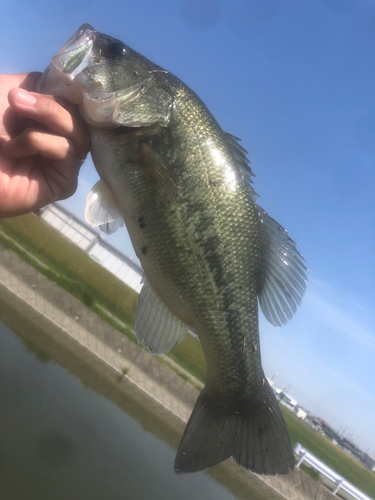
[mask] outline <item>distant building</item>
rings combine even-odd
[[[375,465],[375,459],[374,459],[365,453],[354,443],[350,440],[344,437],[337,432],[331,428],[330,424],[321,418],[314,418],[313,423],[314,427],[327,437],[330,440],[335,444],[358,460],[371,470]]]
[[[305,420],[306,416],[307,416],[307,412],[301,408],[299,407],[298,407],[296,415],[299,419]]]
[[[284,391],[282,391],[279,393],[280,401],[281,403],[285,405],[290,407],[292,409],[296,408],[297,402],[294,398]]]
[[[267,376],[267,381],[268,381],[271,387],[279,399],[282,404],[288,407],[293,411],[295,411],[297,406],[297,401],[285,391],[280,389],[276,387],[275,383],[270,379]]]
[[[364,452],[363,457],[361,460],[364,465],[369,469],[373,471],[375,471],[375,458],[371,456]]]
[[[341,438],[339,443],[341,447],[342,448],[346,451],[350,452],[354,457],[361,461],[362,461],[364,455],[365,455],[363,451],[354,443],[348,439],[344,438]]]
[[[316,430],[322,434],[334,444],[338,446],[343,450],[355,458],[369,469],[375,472],[375,458],[365,453],[355,444],[350,440],[344,437],[332,428],[328,422],[321,418],[315,417],[307,411],[299,406],[296,400],[290,396],[287,392],[280,389],[276,386],[273,380],[267,378],[268,382],[275,393],[281,404],[287,407],[296,414],[297,418],[304,420]]]
[[[340,444],[341,442],[341,436],[335,430],[331,428],[330,424],[321,418],[314,418],[313,421],[315,428],[325,435],[327,438],[336,444]]]

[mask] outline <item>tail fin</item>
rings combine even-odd
[[[239,465],[258,474],[273,475],[287,475],[294,467],[294,457],[287,430],[278,404],[271,388],[266,381],[262,396],[258,401],[249,403],[247,407],[237,413],[233,410],[229,411],[216,403],[209,397],[206,387],[200,395],[187,425],[179,447],[175,461],[175,472],[180,473],[196,472],[215,465],[232,456]]]

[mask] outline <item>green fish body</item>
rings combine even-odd
[[[82,116],[90,128],[93,161],[101,178],[88,197],[86,220],[108,233],[115,231],[124,221],[145,273],[146,280],[141,292],[135,322],[137,338],[153,355],[168,351],[182,341],[191,325],[199,335],[207,363],[207,381],[187,425],[175,461],[175,472],[195,472],[214,465],[232,456],[242,466],[260,474],[287,474],[294,466],[294,458],[287,431],[278,404],[262,369],[259,342],[258,315],[258,298],[266,318],[279,326],[292,316],[304,292],[306,267],[288,234],[256,204],[256,194],[251,185],[251,172],[245,151],[234,137],[224,132],[199,97],[175,76],[149,61],[119,41],[97,32],[90,25],[83,25],[53,59],[38,87],[41,92],[62,96],[80,106]]]

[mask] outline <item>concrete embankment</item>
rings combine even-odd
[[[31,341],[44,333],[50,340],[53,349],[71,352],[102,376],[107,378],[111,376],[137,387],[148,397],[173,427],[175,433],[181,433],[184,425],[188,419],[199,392],[167,367],[145,352],[137,345],[104,321],[75,298],[48,279],[13,252],[0,246],[0,317],[12,319],[15,324],[23,317],[27,317],[30,327],[27,331]],[[237,466],[231,461],[227,461],[209,471],[215,478],[240,498],[246,498],[246,483],[259,482],[260,498],[274,499],[281,498],[297,500],[327,500],[336,498],[327,490],[298,469],[286,477],[260,478]],[[118,384],[112,399],[120,400],[121,396],[121,384]]]

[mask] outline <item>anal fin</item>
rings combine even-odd
[[[157,355],[170,351],[180,343],[184,339],[189,327],[179,319],[175,315],[165,304],[159,297],[149,284],[145,279],[138,301],[138,305],[135,317],[135,327],[137,339],[140,345],[143,341],[143,346],[149,350],[150,354]]]

